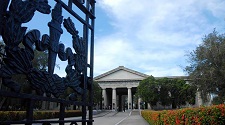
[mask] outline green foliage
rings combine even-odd
[[[4,110],[8,110],[17,109],[25,109],[26,105],[25,106],[26,101],[22,99],[22,100],[17,99],[5,98],[0,97],[0,110],[3,110],[2,108],[4,107]],[[48,59],[48,55],[47,51],[41,52],[34,50],[34,56],[35,54],[33,61],[32,59],[32,64],[36,69],[41,70],[47,70]],[[12,75],[12,80],[17,82],[17,83],[21,84],[22,88],[21,89],[21,93],[32,93],[32,90],[25,75],[23,74]],[[3,41],[0,41],[0,63],[1,61],[3,56],[5,55],[4,50],[5,45]],[[4,87],[1,82],[0,85],[0,89],[5,90],[9,89],[5,87]],[[40,108],[41,104],[39,103],[38,102],[36,108]],[[23,44],[18,45],[22,48],[24,47]],[[12,106],[12,109],[9,109],[9,106]]]
[[[177,106],[180,107],[178,106],[185,105],[187,103],[192,104],[196,103],[195,102],[196,87],[194,86],[192,86],[188,84],[187,85],[185,80],[176,78],[177,79],[167,79],[170,81],[168,85],[169,91],[171,94],[172,109],[173,108],[177,108]]]
[[[93,102],[95,105],[101,102],[102,98],[102,94],[101,89],[98,83],[94,81],[93,82],[93,87],[92,85],[93,89]],[[74,92],[74,90],[70,88],[67,88],[64,94],[59,97],[64,98],[70,97],[69,96],[70,94]],[[77,99],[79,102],[81,100],[81,96],[78,96]],[[89,92],[91,91],[88,91],[88,92],[87,96],[88,95],[87,99],[89,102]]]
[[[93,81],[92,87],[93,91],[92,89],[93,93],[90,93],[90,85],[88,88],[89,92],[88,90],[87,97],[87,101],[90,101],[90,95],[94,96],[93,97],[93,102],[94,106],[98,106],[97,105],[101,103],[99,102],[101,102],[103,97],[102,96],[102,92],[101,88],[97,82],[95,81]],[[80,99],[81,101],[81,98]]]
[[[222,101],[225,100],[217,96],[213,98],[212,103],[212,104],[216,105],[225,103]]]
[[[187,85],[185,80],[176,78],[177,79],[166,78],[156,79],[152,76],[148,77],[148,78],[141,81],[138,87],[137,94],[138,92],[139,97],[141,97],[143,101],[144,101],[151,104],[152,106],[156,105],[157,102],[161,102],[161,105],[165,106],[173,104],[171,105],[173,106],[171,107],[176,108],[182,105],[185,105],[186,103],[193,104],[195,103],[195,99],[196,87],[188,84]]]
[[[96,104],[102,101],[102,93],[101,88],[97,82],[93,81],[93,103]]]
[[[32,61],[33,66],[39,70],[47,70],[48,62],[48,52],[46,51],[42,52],[35,50],[34,53],[34,57],[35,57]]]
[[[145,110],[141,112],[142,116],[149,124],[154,125],[221,125],[225,124],[225,105],[223,104],[221,105],[217,105],[208,107],[192,108],[187,108],[176,110],[157,111]]]
[[[159,101],[158,94],[158,89],[159,85],[157,84],[156,79],[152,76],[149,77],[145,79],[140,82],[138,87],[137,88],[137,92],[140,98],[141,96],[142,100],[146,102],[151,104],[152,105],[157,105],[155,104]]]
[[[0,41],[0,58],[2,58],[4,53],[4,46],[5,46],[3,42],[4,41]]]
[[[166,106],[166,105],[170,105],[171,103],[171,97],[170,88],[171,90],[170,83],[171,85],[170,81],[172,81],[168,78],[161,78],[163,79],[158,79],[157,82],[159,84],[160,88],[159,99],[161,103],[161,105]]]
[[[17,121],[24,120],[26,117],[26,112],[24,111],[0,111],[0,121]],[[34,120],[47,119],[59,118],[59,111],[34,111],[33,118],[34,116]],[[69,110],[65,112],[65,116],[68,117],[75,117],[82,116],[82,112],[79,110]]]
[[[4,48],[5,45],[4,45],[3,41],[0,41],[0,68],[2,64],[1,64],[5,53]],[[0,88],[1,90],[1,85]]]
[[[217,94],[219,97],[224,98],[225,96],[225,57],[225,34],[219,34],[214,30],[213,32],[207,35],[203,38],[202,44],[201,44],[194,50],[188,55],[188,61],[190,65],[185,67],[185,71],[189,74],[191,81],[192,79],[192,84],[196,85],[201,93],[202,97],[204,101],[207,101],[207,94],[210,93]]]

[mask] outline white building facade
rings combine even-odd
[[[102,89],[102,98],[103,96],[102,107],[104,109],[109,109],[121,111],[126,110],[130,110],[136,108],[136,109],[140,109],[140,105],[141,99],[137,99],[135,96],[136,91],[139,84],[142,80],[150,76],[127,68],[123,66],[120,66],[116,68],[100,75],[94,78],[95,81],[99,84]],[[178,77],[181,78],[185,79],[187,77],[183,76]],[[196,105],[200,105],[196,99]],[[170,77],[173,78],[179,78],[177,77]],[[199,95],[195,95],[198,96],[199,99]]]

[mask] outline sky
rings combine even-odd
[[[153,0],[96,0],[95,40],[94,63],[94,76],[97,76],[120,66],[125,66],[125,67],[142,73],[156,77],[177,76],[181,76],[188,75],[183,70],[188,64],[186,55],[195,49],[201,43],[204,36],[210,33],[215,29],[220,33],[224,33],[225,29],[225,0]],[[34,29],[39,29],[43,35],[45,33],[49,34],[47,23],[51,20],[49,15],[44,15],[37,12],[32,21],[23,25],[28,27],[29,30]],[[57,60],[57,65],[61,68],[55,68],[55,73],[62,77],[66,75],[65,68],[67,63]],[[60,42],[64,43],[66,47],[71,46],[72,36],[62,34]],[[74,20],[73,20],[77,28],[82,27]],[[63,12],[64,18],[69,16]],[[50,4],[54,3],[53,0],[49,0]]]
[[[103,0],[97,0],[96,7],[96,24],[95,31],[96,29],[95,38],[95,75],[98,75],[115,68],[119,66],[123,66],[143,73],[157,77],[188,75],[183,71],[184,67],[188,65],[187,61],[188,57],[186,55],[193,51],[201,43],[204,36],[210,33],[215,29],[220,33],[224,33],[225,27],[225,0],[171,0]]]

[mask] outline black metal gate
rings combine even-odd
[[[34,123],[40,123],[45,124],[58,123],[61,125],[68,123],[75,125],[80,122],[84,125],[93,125],[93,119],[92,109],[93,103],[93,91],[92,89],[93,73],[94,31],[95,9],[95,0],[54,0],[55,6],[51,7],[48,2],[48,0],[0,0],[0,35],[4,43],[4,51],[3,58],[1,62],[0,72],[0,76],[2,80],[2,84],[11,90],[0,90],[0,97],[24,99],[27,100],[26,115],[26,119],[22,121],[0,121],[0,124],[23,124],[30,125]],[[56,102],[56,103],[60,104],[59,115],[59,119],[55,120],[34,120],[33,118],[34,104],[38,101]],[[32,30],[28,29],[22,25],[30,21],[31,21],[36,11],[43,14],[48,14],[52,17],[48,24],[49,34],[41,35],[40,31],[36,29]],[[34,48],[38,51],[48,51],[48,71],[43,70],[39,70],[32,65],[32,61],[35,57],[34,52]],[[20,93],[21,85],[12,79],[12,75],[24,74],[32,89],[36,91],[37,94]],[[65,120],[65,107],[68,105],[82,106],[82,118],[75,120]],[[57,55],[61,61],[67,61],[68,63],[65,70],[66,74],[66,77],[61,77],[56,74],[53,74]],[[72,47],[67,47],[65,50],[65,45],[59,42],[61,36],[66,33],[72,37]],[[82,37],[80,37],[74,23],[71,19],[72,17],[83,26],[82,32]],[[59,98],[65,91],[69,86],[74,92],[69,95],[69,99]],[[63,10],[70,14],[71,18],[67,18],[63,17]]]

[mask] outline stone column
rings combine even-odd
[[[125,95],[122,95],[122,101],[121,99],[122,103],[122,109],[125,113],[126,108],[125,105],[125,97],[126,99]]]
[[[107,106],[107,101],[106,88],[103,88],[102,91],[103,103],[102,101],[103,107],[101,108],[105,109],[108,105]]]
[[[117,106],[117,105],[116,102],[117,104],[116,93],[116,88],[112,88],[112,110],[116,110]]]
[[[132,109],[132,98],[131,87],[129,87],[128,90],[128,109]]]

